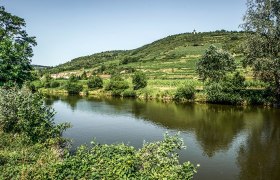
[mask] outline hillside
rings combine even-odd
[[[99,53],[74,59],[68,62],[49,69],[50,73],[55,74],[63,72],[67,74],[67,72],[75,72],[78,74],[84,71],[84,70],[89,73],[106,74],[111,74],[116,72],[120,72],[126,74],[140,69],[146,72],[149,77],[153,79],[177,79],[194,78],[195,74],[195,66],[196,62],[211,44],[218,46],[230,51],[234,54],[240,54],[240,46],[244,38],[244,33],[240,32],[236,32],[216,31],[217,32],[195,33],[187,33],[169,36],[149,44],[133,50],[121,51],[111,51]],[[237,57],[238,62],[240,58]]]

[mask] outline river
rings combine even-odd
[[[97,142],[110,144],[123,142],[140,149],[144,140],[147,142],[162,140],[165,132],[172,134],[180,131],[187,149],[179,152],[181,162],[186,161],[190,161],[194,164],[201,164],[194,179],[204,180],[205,179],[244,179],[249,180],[264,179],[275,180],[280,178],[280,109],[256,107],[244,107],[198,104],[187,104],[165,103],[154,101],[144,101],[131,99],[97,98],[83,98],[75,96],[63,97],[55,97],[53,96],[46,99],[47,104],[51,105],[57,113],[55,117],[56,123],[69,122],[74,126],[64,133],[65,137],[73,139],[73,148],[83,144],[87,144],[95,138]]]

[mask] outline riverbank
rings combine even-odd
[[[176,91],[175,89],[160,91],[156,89],[149,88],[145,88],[140,90],[134,91],[132,89],[125,92],[131,92],[129,93],[125,93],[119,94],[121,95],[117,97],[126,98],[133,98],[143,100],[154,100],[166,102],[171,102],[175,101],[174,98]],[[97,90],[89,90],[83,91],[78,94],[83,97],[89,96],[87,97],[115,97],[113,93],[109,91],[105,91],[104,89],[99,89]],[[65,89],[49,88],[41,88],[37,91],[45,95],[61,95],[65,96],[69,95],[68,93]],[[200,90],[202,89],[196,89],[196,92],[193,100],[183,100],[179,102],[189,102],[206,103],[207,101],[206,96],[207,95]]]

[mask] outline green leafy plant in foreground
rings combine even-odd
[[[11,89],[0,89],[0,127],[4,132],[13,133],[23,134],[27,136],[31,141],[36,142],[43,142],[49,138],[53,138],[60,137],[63,131],[69,127],[69,124],[66,123],[58,125],[55,125],[54,121],[54,117],[55,113],[53,109],[45,105],[43,98],[40,94],[36,93],[34,94],[26,88],[21,89],[21,90],[15,87]]]
[[[152,143],[144,143],[143,148],[137,150],[133,147],[122,144],[110,145],[102,145],[92,142],[92,147],[83,146],[79,147],[75,155],[70,155],[66,157],[65,161],[57,166],[57,175],[54,179],[72,179],[76,178],[95,179],[191,179],[196,172],[196,167],[188,162],[184,163],[180,165],[177,153],[176,155],[175,150],[184,148],[183,141],[177,135],[173,136],[170,136],[166,134],[163,141]]]

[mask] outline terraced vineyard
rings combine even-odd
[[[197,60],[201,57],[207,48],[212,44],[225,49],[234,54],[239,65],[239,69],[243,71],[240,62],[241,45],[244,39],[244,33],[240,32],[234,32],[216,31],[218,32],[196,33],[198,34],[191,33],[187,33],[170,36],[133,50],[121,51],[112,51],[99,53],[74,59],[64,64],[59,65],[48,70],[53,74],[57,74],[60,77],[66,76],[71,73],[77,74],[78,75],[85,71],[89,74],[93,73],[100,74],[107,74],[109,75],[118,72],[125,75],[130,76],[131,73],[136,70],[141,70],[145,72],[150,79],[169,80],[198,79],[195,70]]]

